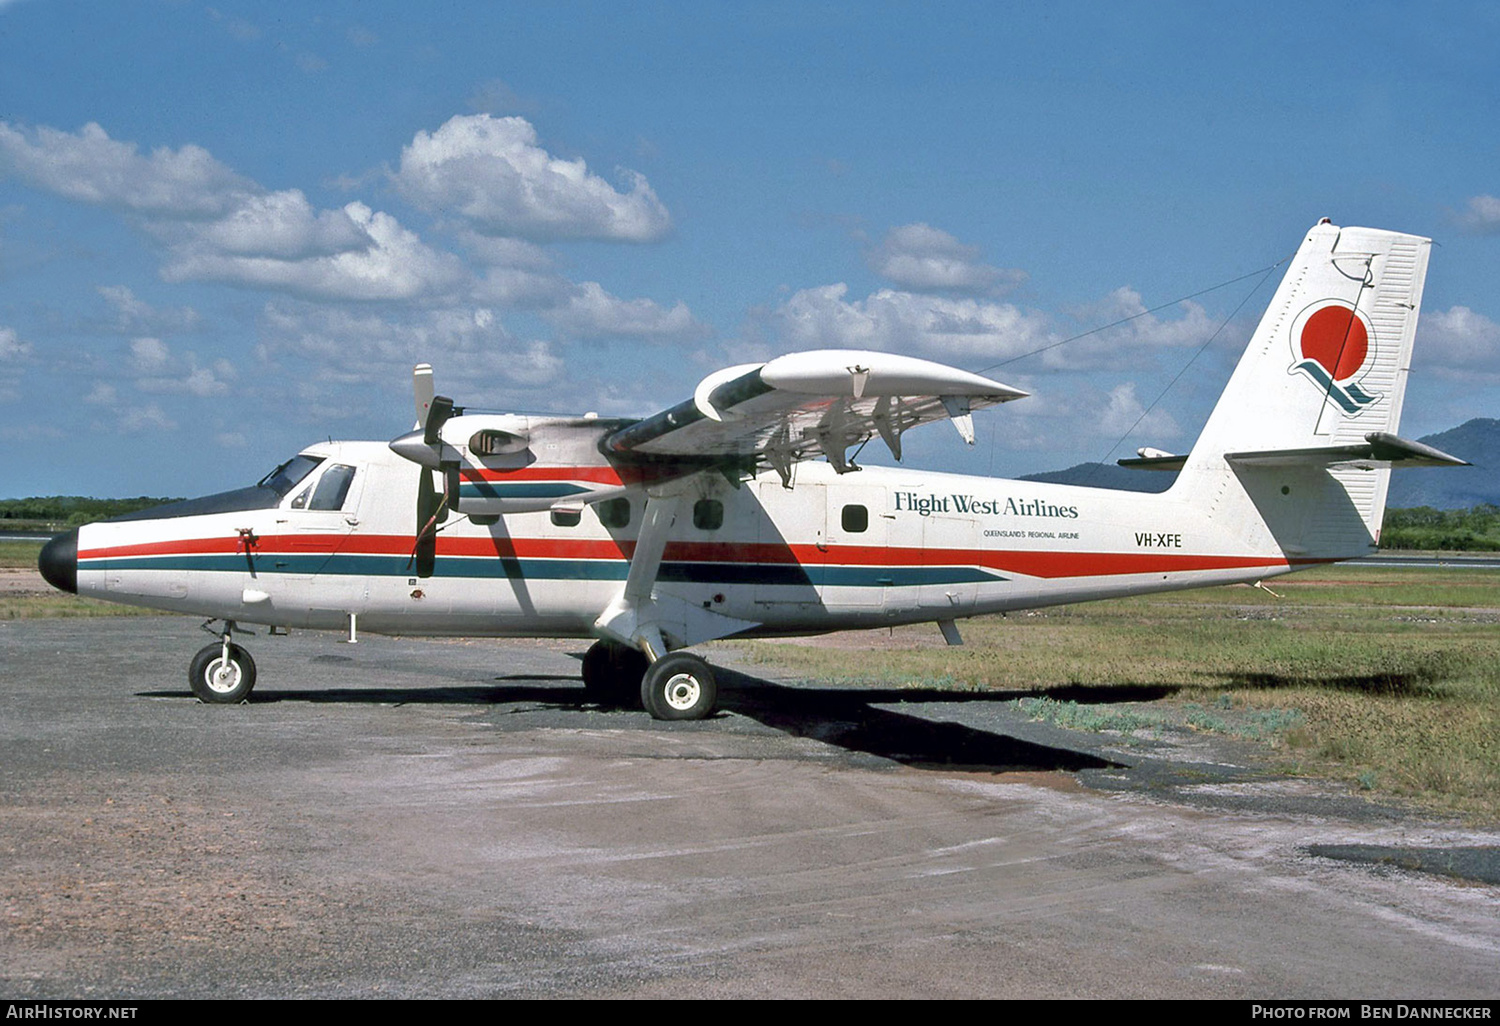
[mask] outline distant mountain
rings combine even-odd
[[[1429,506],[1440,509],[1468,508],[1483,503],[1500,504],[1500,420],[1476,418],[1450,430],[1423,437],[1420,441],[1473,463],[1469,468],[1418,468],[1401,471],[1393,475],[1387,502],[1387,508],[1403,508]]]
[[[1387,501],[1387,508],[1429,506],[1440,509],[1463,509],[1485,503],[1500,505],[1500,420],[1477,418],[1447,431],[1423,437],[1418,440],[1474,464],[1468,468],[1415,468],[1394,473]],[[1165,491],[1178,476],[1170,472],[1132,470],[1113,465],[1085,462],[1063,470],[1023,476],[1020,480],[1078,485],[1155,493]]]
[[[1169,488],[1179,475],[1174,471],[1146,471],[1123,468],[1117,465],[1089,462],[1075,465],[1064,470],[1025,475],[1019,480],[1075,485],[1141,492],[1159,493]]]

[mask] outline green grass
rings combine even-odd
[[[1369,791],[1409,798],[1493,821],[1500,820],[1500,575],[1493,571],[1338,566],[1311,571],[1269,583],[1280,597],[1244,585],[1086,604],[965,621],[963,648],[942,647],[934,627],[908,628],[874,651],[778,642],[743,643],[752,660],[807,676],[869,681],[884,686],[918,686],[1017,693],[1022,711],[1065,727],[1133,733],[1172,725],[1248,738],[1267,745],[1268,756],[1296,772],[1338,777]]]
[[[43,543],[26,541],[0,540],[0,568],[15,568],[24,567],[35,568]]]
[[[163,615],[172,615],[155,610],[123,605],[61,593],[34,596],[10,596],[0,595],[0,621],[42,618],[99,617]]]
[[[40,618],[146,615],[159,615],[155,611],[120,605],[89,598],[83,598],[49,589],[43,594],[11,595],[0,592],[0,621],[21,619]],[[35,568],[43,543],[8,540],[0,540],[0,569]]]

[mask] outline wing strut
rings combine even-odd
[[[696,476],[670,482],[662,488],[649,490],[643,519],[624,587],[593,624],[594,634],[638,649],[653,663],[669,651],[736,634],[759,625],[712,611],[673,595],[657,592],[656,586],[670,533],[684,500],[696,490]]]

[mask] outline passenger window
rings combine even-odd
[[[348,465],[334,465],[325,472],[319,480],[312,494],[310,508],[314,510],[334,511],[342,509],[355,474],[355,468]]]
[[[630,499],[626,498],[617,498],[598,503],[596,507],[601,523],[608,528],[623,528],[629,525],[631,513]]]
[[[715,530],[721,527],[723,522],[723,504],[719,500],[709,499],[701,499],[694,504],[693,511],[693,527],[703,530]]]
[[[843,506],[841,520],[843,530],[847,533],[862,533],[867,531],[869,523],[867,506],[855,504]]]
[[[551,513],[551,522],[554,526],[563,527],[577,527],[581,521],[581,510],[573,510],[553,509]]]

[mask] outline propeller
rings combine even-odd
[[[453,399],[435,394],[431,366],[421,363],[413,371],[413,392],[418,421],[415,429],[392,440],[389,445],[393,452],[420,465],[415,523],[417,529],[412,557],[408,565],[414,563],[417,577],[430,577],[434,573],[438,525],[446,520],[457,494],[459,461],[457,452],[442,442],[441,428],[456,413]],[[434,471],[442,478],[442,490],[440,494],[433,480]]]
[[[432,482],[433,472],[424,468],[419,471],[419,478],[416,514],[417,532],[413,551],[408,567],[414,563],[416,575],[421,578],[430,577],[434,574],[438,525],[448,518],[450,493],[447,484],[450,475],[442,474],[445,486],[440,495]]]
[[[413,383],[416,413],[414,428],[422,428],[427,423],[429,410],[434,398],[433,370],[430,364],[417,364],[413,372]]]

